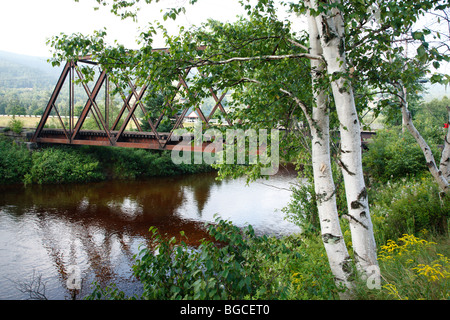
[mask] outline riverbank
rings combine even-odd
[[[170,152],[166,151],[135,149],[128,149],[108,147],[74,146],[49,146],[31,151],[23,144],[19,144],[8,137],[0,136],[0,184],[15,184],[19,183],[34,184],[83,183],[115,179],[122,180],[145,179],[158,176],[169,176],[205,172],[214,170],[209,165],[187,165],[183,164],[177,165],[171,161]]]

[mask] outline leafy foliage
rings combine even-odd
[[[34,183],[42,184],[53,183],[63,183],[84,182],[100,180],[104,178],[100,168],[99,162],[88,156],[79,153],[75,150],[70,148],[48,148],[43,150],[33,153],[32,158],[32,165],[29,173],[25,175],[25,183],[29,184]]]
[[[372,211],[374,227],[374,233],[378,243],[384,243],[389,239],[395,239],[406,233],[416,235],[418,235],[425,230],[434,234],[440,234],[444,235],[448,233],[448,222],[450,218],[450,202],[448,198],[440,199],[437,185],[431,177],[425,176],[421,178],[408,178],[376,187],[371,191],[370,195],[372,199]]]
[[[86,146],[74,147],[48,147],[32,152],[28,151],[25,146],[17,144],[6,138],[0,137],[0,171],[1,183],[49,184],[90,182],[108,179],[143,179],[155,176],[168,176],[180,174],[187,174],[210,171],[211,167],[205,164],[190,165],[186,164],[175,165],[171,159],[170,152],[163,152],[139,149],[125,149],[109,147],[90,147]]]
[[[173,237],[169,239],[159,234],[156,228],[150,228],[151,236],[150,243],[140,251],[133,269],[135,275],[143,285],[144,291],[140,299],[200,299],[204,300],[219,299],[324,299],[336,297],[337,291],[322,248],[318,247],[319,243],[310,242],[312,250],[304,246],[302,239],[292,236],[279,239],[265,236],[256,236],[251,225],[241,229],[224,220],[216,220],[216,224],[210,224],[207,228],[211,240],[204,240],[197,248],[189,247],[183,240],[186,236],[182,231],[180,242]],[[113,289],[96,287],[93,294],[87,299],[123,299],[123,295]],[[300,281],[300,273],[309,276]]]
[[[10,130],[17,134],[19,134],[22,132],[23,126],[23,122],[17,119],[13,116],[13,118],[9,121],[8,126]]]
[[[228,222],[218,221],[217,226],[209,226],[208,233],[222,245],[209,241],[203,241],[197,249],[190,248],[183,242],[179,245],[175,245],[175,239],[166,240],[158,234],[156,230],[152,229],[152,240],[149,247],[142,250],[139,255],[139,259],[134,267],[134,273],[144,285],[143,299],[221,299],[268,298],[275,298],[286,289],[276,281],[278,268],[283,267],[279,265],[285,255],[291,255],[291,259],[295,259],[295,252],[290,251],[283,242],[268,238],[255,236],[254,230],[249,226],[242,231]],[[274,267],[272,278],[264,278],[263,268]]]
[[[419,122],[418,128],[421,132],[432,129],[434,131],[438,131],[440,136],[436,137],[436,134],[432,134],[434,135],[425,132],[423,136],[430,137],[432,136],[437,138],[439,140],[432,140],[437,143],[442,144],[443,140],[443,129],[444,124],[449,122],[449,117],[447,107],[450,106],[450,99],[445,95],[441,100],[437,99],[433,99],[433,100],[422,104],[420,109],[418,109],[416,113],[414,118],[415,122]]]
[[[9,139],[0,136],[0,184],[18,183],[22,182],[22,180],[27,172],[29,171],[32,163],[30,153],[24,145],[18,145],[14,142]]]
[[[400,127],[393,127],[393,128],[382,130],[378,130],[376,135],[370,143],[369,150],[364,153],[363,158],[363,164],[367,175],[375,181],[384,182],[402,178],[411,175],[417,175],[427,171],[426,161],[420,148],[416,143],[413,137],[407,132],[403,133]],[[430,144],[436,154],[438,154],[436,144]]]
[[[100,162],[104,171],[109,179],[143,179],[156,176],[169,176],[179,174],[186,174],[211,170],[209,166],[201,164],[197,165],[192,165],[184,164],[176,165],[172,163],[170,152],[166,151],[156,151],[140,149],[129,149],[109,147],[81,147],[83,153],[90,155]]]

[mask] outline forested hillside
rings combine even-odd
[[[0,85],[1,89],[12,88],[16,89],[37,88],[41,89],[53,87],[61,71],[59,67],[53,67],[47,62],[47,58],[22,55],[0,51]]]
[[[60,73],[60,68],[53,67],[48,63],[46,58],[28,56],[0,51],[0,114],[33,114],[37,115],[41,114],[48,100]]]

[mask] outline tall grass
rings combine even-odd
[[[371,210],[374,227],[374,233],[378,247],[378,259],[382,280],[381,290],[368,290],[363,282],[358,286],[357,297],[361,299],[428,300],[450,299],[450,242],[449,238],[450,200],[446,198],[440,199],[439,194],[439,189],[432,177],[425,175],[423,176],[405,178],[384,184],[379,184],[371,190],[372,205]]]
[[[390,239],[386,244],[381,246],[378,257],[381,275],[381,288],[378,290],[367,290],[362,283],[358,286],[357,295],[359,299],[407,300],[448,300],[450,297],[450,277],[449,242],[448,237],[442,237],[436,238],[436,242],[411,235],[406,234],[394,241]]]

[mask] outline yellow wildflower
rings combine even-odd
[[[448,270],[450,266],[449,259],[441,254],[437,254],[439,257],[439,259],[434,261],[429,265],[425,264],[420,264],[416,267],[411,269],[416,271],[420,275],[424,276],[428,281],[433,282],[437,281],[441,278],[443,279],[450,278],[450,273]]]
[[[423,264],[420,264],[416,267],[411,269],[418,271],[417,272],[418,274],[424,276],[428,281],[432,281],[433,282],[439,280],[439,278],[445,278],[445,276],[442,269],[442,265],[438,264],[433,264],[432,266]]]
[[[423,239],[418,238],[413,235],[404,234],[401,238],[397,239],[399,244],[392,240],[388,240],[386,245],[381,246],[380,256],[381,260],[385,260],[390,259],[391,254],[399,255],[400,257],[404,253],[411,252],[409,253],[414,253],[416,248],[418,248],[422,246],[426,247],[437,243],[429,242]]]
[[[395,285],[389,283],[387,284],[382,286],[382,288],[386,289],[388,292],[388,294],[397,298],[400,300],[408,300],[408,298],[407,297],[403,298],[400,295]]]

